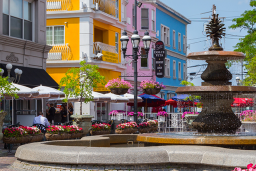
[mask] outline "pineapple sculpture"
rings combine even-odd
[[[218,18],[218,14],[213,14],[213,16],[210,22],[209,23],[206,27],[206,33],[208,38],[209,36],[212,40],[212,45],[209,49],[209,51],[222,51],[223,49],[219,44],[219,39],[221,39],[223,35],[224,37],[225,35],[224,31],[227,29],[224,26],[224,25],[220,19]]]

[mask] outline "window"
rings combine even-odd
[[[178,33],[178,50],[181,51],[181,35],[182,34]]]
[[[155,13],[153,9],[151,14],[153,15],[151,16],[152,22],[152,30],[155,31]]]
[[[186,53],[186,37],[187,36],[183,35],[183,52]]]
[[[176,79],[176,62],[177,61],[173,60],[173,79]]]
[[[120,1],[116,0],[115,6],[115,10],[116,16],[114,17],[119,18],[119,13],[118,15],[119,11],[119,2]]]
[[[47,45],[63,45],[65,44],[64,27],[65,26],[50,26],[46,28],[46,41]]]
[[[186,63],[184,63],[183,66],[183,80],[186,80]]]
[[[181,79],[181,63],[179,61],[178,66],[178,78]]]
[[[119,37],[118,33],[115,33],[115,41],[116,53],[119,53]]]
[[[133,18],[132,16],[133,23],[133,27],[135,27],[135,21],[136,23],[135,18],[135,7],[133,5],[132,14]]]
[[[152,69],[155,69],[155,61],[154,54],[154,50],[152,48]]]
[[[165,76],[168,77],[170,76],[170,59],[166,58],[165,59]]]
[[[149,29],[149,18],[148,9],[146,8],[142,8],[141,11],[141,29]]]
[[[141,48],[141,56],[142,54],[141,61],[141,67],[144,68],[148,68],[148,59],[145,51],[144,48]]]
[[[167,93],[167,99],[166,100],[172,99],[171,98],[171,94],[169,93]]]
[[[173,46],[174,50],[176,47],[175,43],[176,45],[176,40],[175,35],[175,33],[176,35],[175,30],[173,30]]]
[[[3,0],[3,34],[9,36],[23,39],[32,41],[32,36],[33,32],[32,27],[32,4],[25,0]]]
[[[165,44],[166,45],[170,45],[170,31],[169,27],[167,27],[163,25],[161,25],[161,39]]]

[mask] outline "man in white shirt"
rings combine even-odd
[[[50,126],[50,125],[47,118],[43,116],[43,113],[41,112],[39,112],[38,116],[34,118],[33,125],[36,124],[41,124],[45,126],[46,128]]]

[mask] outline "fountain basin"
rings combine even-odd
[[[240,52],[230,51],[204,51],[202,52],[195,52],[189,53],[187,57],[188,59],[199,60],[208,60],[215,61],[213,60],[220,61],[233,60],[237,60],[244,59],[245,55],[244,54]]]
[[[83,138],[83,140],[66,140],[50,142],[41,142],[28,144],[20,146],[17,150],[15,156],[18,160],[12,165],[13,170],[18,169],[30,170],[32,166],[36,171],[36,167],[41,169],[74,170],[80,169],[89,170],[104,170],[108,169],[113,170],[135,170],[172,169],[185,170],[194,169],[202,171],[205,170],[231,170],[237,167],[245,168],[248,163],[256,163],[256,155],[255,151],[247,150],[238,150],[207,146],[185,145],[160,146],[140,147],[122,147],[118,148],[110,147],[96,147],[94,143],[98,141],[97,143],[106,141],[115,143],[126,142],[131,138],[136,141],[142,140],[145,136],[149,141],[149,136],[159,138],[160,135],[152,134],[142,134],[140,135],[112,135],[92,136]],[[87,145],[81,145],[87,141]],[[165,143],[164,139],[161,143]],[[80,144],[79,141],[83,141]],[[75,143],[78,146],[74,146]]]

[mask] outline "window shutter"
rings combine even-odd
[[[161,39],[164,43],[164,26],[161,26]]]

